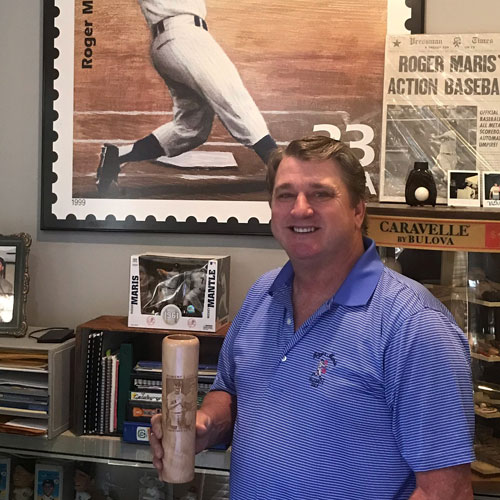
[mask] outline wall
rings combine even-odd
[[[0,1],[0,44],[2,51],[0,90],[0,165],[2,176],[0,187],[0,234],[11,234],[22,231],[32,234],[33,242],[29,258],[31,281],[28,303],[28,322],[34,326],[73,326],[102,314],[126,315],[130,255],[147,250],[160,252],[230,254],[232,262],[230,313],[233,317],[254,279],[268,269],[282,265],[287,257],[271,237],[123,233],[41,231],[39,227],[41,134],[42,1],[32,0]]]
[[[231,296],[231,314],[234,315],[251,283],[264,271],[282,264],[286,257],[271,237],[117,233],[39,231],[41,131],[41,92],[42,0],[2,0],[0,4],[0,44],[2,51],[0,89],[0,166],[2,174],[0,189],[0,234],[10,234],[21,231],[29,232],[33,237],[30,259],[31,283],[28,304],[28,320],[31,325],[56,326],[73,326],[101,314],[125,315],[127,311],[128,271],[130,254],[146,251],[230,254],[232,259]],[[427,16],[427,32],[444,32],[461,30],[499,31],[500,5],[496,0],[428,0],[426,4]]]

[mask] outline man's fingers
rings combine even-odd
[[[155,414],[151,419],[151,434],[153,434],[160,442],[162,438],[162,429],[161,414]]]

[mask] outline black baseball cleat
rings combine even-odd
[[[109,190],[111,185],[113,184],[117,187],[118,175],[120,171],[119,155],[117,146],[110,144],[104,144],[101,148],[100,161],[97,169],[96,182],[98,191],[101,195],[106,194]]]

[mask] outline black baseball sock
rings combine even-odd
[[[267,164],[271,153],[277,148],[277,144],[269,134],[265,136],[252,146],[252,148],[262,160],[263,162]]]
[[[141,139],[134,144],[132,150],[128,153],[119,157],[120,163],[155,159],[166,154],[156,137],[152,133],[144,138]]]

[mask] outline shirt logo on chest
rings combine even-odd
[[[323,384],[329,368],[336,366],[336,361],[333,353],[319,352],[314,352],[313,359],[317,360],[317,366],[315,370],[310,375],[309,379],[311,386],[316,388]]]

